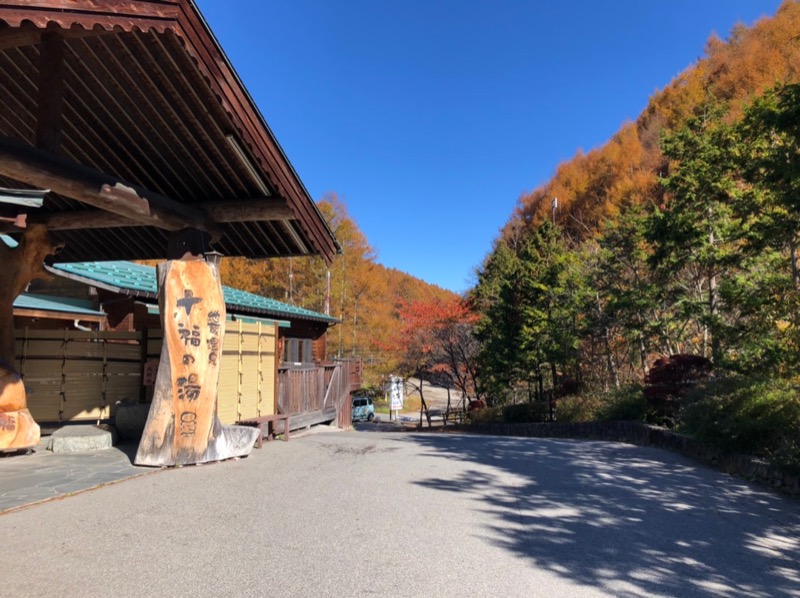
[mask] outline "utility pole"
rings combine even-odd
[[[289,302],[292,306],[294,304],[293,297],[293,259],[291,256],[289,259]]]
[[[552,217],[553,223],[555,226],[556,222],[556,213],[558,206],[558,201],[557,197],[554,197],[552,201]]]
[[[324,308],[324,315],[330,315],[331,288],[331,273],[329,268],[326,272],[326,288]]]

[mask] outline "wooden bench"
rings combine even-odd
[[[463,410],[459,409],[452,409],[445,412],[444,416],[444,420],[445,424],[449,423],[463,423],[465,418],[465,414]]]
[[[287,414],[272,414],[241,420],[239,423],[243,425],[252,425],[257,427],[259,431],[256,443],[256,448],[262,448],[262,440],[264,436],[263,431],[263,425],[267,423],[267,440],[270,441],[270,435],[275,435],[275,429],[274,422],[284,420],[284,440],[288,442],[290,434],[290,416]]]

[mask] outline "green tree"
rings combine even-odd
[[[653,248],[651,262],[659,279],[663,305],[672,320],[673,344],[690,348],[681,351],[703,354],[718,363],[723,359],[721,304],[719,289],[719,279],[730,272],[738,255],[736,239],[741,228],[732,210],[731,199],[736,184],[734,156],[735,136],[732,127],[723,122],[724,108],[715,104],[702,109],[702,113],[689,120],[686,126],[662,140],[663,152],[670,162],[669,173],[660,180],[667,194],[662,209],[652,217],[648,236]]]
[[[770,320],[763,326],[769,346],[765,348],[775,365],[789,366],[800,357],[800,222],[800,84],[783,84],[767,92],[749,106],[737,128],[739,135],[739,166],[746,182],[738,196],[736,208],[741,218],[745,250],[750,260],[757,262],[768,260],[773,270],[761,268],[762,282],[758,290],[760,312],[768,314]]]
[[[521,266],[519,258],[513,248],[503,241],[498,241],[494,249],[487,257],[478,273],[478,281],[476,286],[471,292],[471,301],[480,315],[475,332],[480,343],[478,372],[478,376],[487,392],[487,400],[490,404],[502,399],[517,381],[518,348],[521,343],[522,314],[520,308],[521,293],[519,287],[513,283]]]
[[[649,355],[653,352],[670,354],[671,348],[658,301],[658,290],[653,273],[648,264],[651,248],[645,237],[650,212],[639,205],[632,205],[621,211],[618,218],[605,223],[597,242],[598,246],[591,259],[590,286],[595,291],[595,310],[590,310],[588,328],[603,341],[609,377],[613,386],[620,387],[619,363],[612,346],[621,339],[624,347],[619,358],[630,363],[631,377],[641,380],[647,375]]]
[[[536,391],[543,391],[545,372],[549,375],[553,385],[566,373],[580,379],[578,356],[580,315],[585,293],[577,262],[577,254],[568,250],[555,226],[547,221],[513,244],[500,240],[479,274],[479,282],[473,294],[473,301],[482,316],[475,331],[481,343],[481,376],[486,388],[492,390],[495,398],[506,397],[522,384],[527,390],[530,399]]]

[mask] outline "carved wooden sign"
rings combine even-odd
[[[218,274],[214,267],[200,259],[168,261],[158,267],[159,301],[164,339],[150,412],[135,460],[136,465],[161,466],[192,464],[245,455],[251,450],[258,432],[252,428],[237,426],[222,427],[216,414],[217,389],[226,311]]]
[[[31,225],[25,231],[20,243],[13,249],[0,239],[0,332],[0,450],[11,451],[34,448],[40,442],[40,429],[27,408],[26,391],[18,373],[13,366],[15,359],[13,302],[33,279],[50,277],[43,268],[44,257],[57,253],[61,246],[53,242],[44,225]]]
[[[15,451],[31,448],[37,445],[40,439],[40,427],[34,420],[27,408],[25,387],[18,374],[0,361],[0,451]]]

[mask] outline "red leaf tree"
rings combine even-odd
[[[401,357],[400,364],[404,376],[419,379],[418,389],[421,399],[420,426],[424,412],[430,426],[430,415],[422,387],[425,380],[459,390],[465,402],[471,397],[479,398],[479,391],[476,382],[476,368],[477,342],[473,335],[473,327],[478,317],[461,297],[420,301],[402,302],[398,309],[402,324],[394,343]]]

